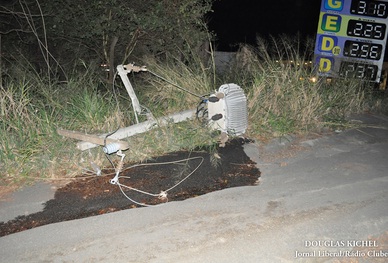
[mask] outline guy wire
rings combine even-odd
[[[115,80],[117,76],[118,73],[116,71],[113,78],[112,88],[113,92],[116,102],[117,107],[117,111],[120,112],[119,100],[118,99],[115,88]],[[107,134],[104,139],[104,147],[106,147],[106,142],[107,138],[117,132],[119,129],[120,128],[118,124],[118,127],[113,131]],[[105,155],[108,160],[114,169],[116,169],[115,166],[107,153],[105,153]]]
[[[156,77],[161,79],[170,84],[176,87],[181,90],[186,92],[201,99],[203,99],[203,96],[201,96],[195,93],[191,92],[191,91],[184,88],[175,83],[174,83],[163,77],[147,69],[147,71]]]

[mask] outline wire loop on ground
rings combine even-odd
[[[160,199],[167,199],[168,192],[172,190],[182,183],[198,170],[199,168],[202,164],[204,160],[205,159],[201,156],[196,156],[198,157],[190,157],[188,158],[175,161],[166,162],[160,163],[154,163],[136,164],[124,169],[125,170],[131,169],[136,167],[145,166],[165,165],[170,164],[175,164],[183,162],[187,162],[193,160],[199,159],[201,160],[197,167],[181,180],[177,183],[171,187],[166,190],[162,190],[158,193],[157,194],[148,192],[122,184],[119,180],[122,178],[130,179],[130,177],[126,176],[118,176],[116,184],[119,186],[120,190],[127,199],[134,203],[138,205],[145,206],[155,206],[143,203],[138,202],[129,197],[124,191],[123,188],[125,188],[136,192],[154,197],[156,197]]]

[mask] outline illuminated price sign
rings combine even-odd
[[[383,46],[380,44],[376,44],[365,42],[346,40],[345,43],[343,51],[343,55],[350,58],[368,59],[371,60],[380,60],[382,53]]]
[[[354,15],[363,16],[373,17],[378,18],[384,18],[384,19],[388,17],[388,13],[387,2],[385,1],[377,1],[369,0],[371,1],[359,0],[355,0],[351,2],[351,4],[350,13]]]
[[[347,31],[347,35],[352,37],[356,37],[372,39],[383,40],[385,37],[386,29],[386,25],[381,23],[368,22],[364,21],[354,20],[349,20],[348,22]]]
[[[387,39],[388,13],[388,0],[322,0],[320,16],[318,27],[315,49],[315,62],[319,70],[321,76],[345,78],[354,78],[379,82],[381,73]]]

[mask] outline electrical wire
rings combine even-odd
[[[117,109],[118,112],[121,112],[119,102],[118,97],[116,93],[115,86],[115,81],[118,74],[118,72],[116,71],[113,78],[112,87],[113,93],[116,101]],[[120,127],[118,126],[115,130],[107,134],[104,139],[104,146],[102,147],[106,147],[107,146],[106,142],[108,137],[112,135],[118,131]],[[115,166],[108,153],[105,153],[105,155],[108,160],[114,169],[116,169]]]
[[[175,164],[186,161],[187,162],[192,160],[201,159],[200,163],[197,166],[197,167],[181,180],[177,183],[171,187],[166,190],[162,190],[160,193],[156,194],[151,193],[135,188],[125,185],[117,181],[117,185],[119,186],[120,190],[127,199],[134,203],[138,205],[145,206],[155,206],[143,203],[138,202],[129,197],[124,191],[123,188],[125,188],[147,195],[154,197],[167,197],[168,192],[172,190],[178,186],[182,183],[198,170],[199,168],[202,164],[204,160],[205,159],[201,156],[196,156],[198,157],[192,157],[176,161],[165,162],[161,163],[153,163],[139,164],[133,165],[125,169],[126,170],[142,166],[151,166],[160,165]],[[123,176],[118,176],[118,180],[121,178],[125,178],[129,179],[131,177]]]
[[[196,114],[196,118],[200,120],[202,118],[203,118],[207,119],[208,115],[207,102],[207,100],[201,100],[201,101],[197,106],[195,116]]]
[[[173,164],[197,159],[201,159],[201,161],[194,170],[173,186],[164,191],[162,191],[158,194],[154,194],[138,189],[121,184],[119,181],[120,178],[129,178],[124,176],[119,176],[119,172],[123,170],[116,171],[117,181],[115,184],[119,185],[120,190],[127,199],[134,203],[138,205],[145,206],[154,206],[135,201],[131,198],[124,192],[123,187],[137,192],[155,197],[163,198],[167,198],[167,193],[182,183],[199,169],[203,162],[205,158],[198,156],[175,161],[159,163],[136,164],[125,169],[125,170],[137,167],[144,166],[162,165]],[[200,98],[202,103],[205,102],[205,96],[209,96],[207,95],[201,96],[176,84],[161,76],[147,69],[147,71],[156,77],[163,80],[179,89],[199,98]],[[116,72],[113,79],[112,87],[114,95],[117,105],[117,110],[120,112],[119,100],[115,89],[115,80],[118,73]],[[107,134],[104,139],[104,147],[106,147],[107,138],[115,133],[119,130],[119,126],[117,129]],[[118,167],[116,168],[110,157],[108,153],[104,153],[106,157],[114,169],[118,170]],[[149,109],[143,106],[146,112],[150,113]],[[197,109],[197,115],[198,113],[198,107]]]
[[[174,86],[181,90],[186,92],[201,99],[204,97],[184,88],[175,83],[174,83],[163,77],[147,69],[147,71],[156,77],[161,79]]]

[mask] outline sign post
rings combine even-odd
[[[314,54],[315,54],[314,60],[319,76],[337,78],[353,78],[375,82],[379,82],[384,58],[384,54],[387,40],[388,10],[388,0],[322,0]]]

